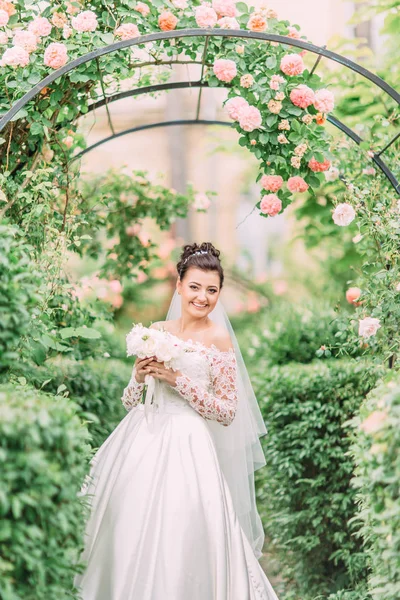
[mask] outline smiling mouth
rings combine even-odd
[[[207,303],[206,305],[200,305],[193,302],[192,303],[193,305],[198,308],[205,308],[207,307]]]

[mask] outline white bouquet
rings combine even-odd
[[[179,369],[180,359],[184,352],[183,345],[179,343],[176,337],[163,330],[159,330],[145,327],[140,323],[135,325],[126,336],[127,350],[127,356],[135,355],[139,358],[145,358],[155,356],[158,362],[163,362],[167,368],[175,370]]]

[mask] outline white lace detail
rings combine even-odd
[[[177,377],[175,390],[179,392],[196,411],[204,418],[217,421],[225,426],[230,425],[235,417],[237,405],[236,362],[235,354],[233,349],[224,352],[214,346],[207,347],[200,343],[187,340],[190,345],[194,346],[195,351],[206,357],[210,368],[210,392],[193,379],[184,374]]]
[[[129,412],[133,408],[140,402],[144,388],[144,383],[138,383],[135,376],[136,374],[136,369],[134,366],[132,373],[131,378],[127,386],[124,390],[122,395],[121,400],[125,408]]]
[[[256,599],[259,600],[268,600],[268,598],[267,593],[266,593],[264,584],[259,580],[261,579],[257,579],[254,574],[249,563],[247,563],[247,566],[253,589],[256,595]]]

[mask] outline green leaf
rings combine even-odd
[[[271,114],[266,118],[266,122],[269,127],[270,127],[276,124],[278,120],[278,116],[274,114]]]
[[[80,327],[76,328],[76,335],[86,339],[96,339],[101,338],[101,336],[100,332],[92,328],[84,327]]]
[[[276,67],[277,63],[277,59],[275,55],[271,55],[267,57],[266,62],[266,67],[270,69],[274,69]]]
[[[242,13],[246,13],[246,15],[249,11],[249,9],[246,3],[242,2],[238,2],[237,4],[236,2],[236,8]]]

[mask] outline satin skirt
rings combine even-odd
[[[203,418],[189,406],[165,406],[162,412],[155,414],[151,431],[146,421],[143,404],[139,404],[126,415],[92,458],[89,477],[82,486],[80,495],[86,495],[90,503],[90,516],[86,524],[85,547],[80,559],[86,566],[84,573],[75,576],[74,582],[83,600],[278,600],[240,525],[233,506],[229,489],[219,464],[214,443]]]

